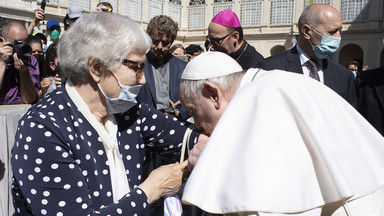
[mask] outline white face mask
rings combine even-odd
[[[46,51],[48,47],[46,44],[43,44],[43,53],[46,53]]]
[[[137,104],[137,102],[136,98],[139,93],[140,89],[143,86],[141,85],[130,86],[122,85],[117,77],[114,72],[111,71],[111,72],[118,82],[119,86],[122,88],[120,94],[118,98],[110,98],[105,95],[98,82],[98,86],[102,93],[105,97],[106,99],[106,103],[108,111],[109,114],[113,114],[122,113],[128,110]]]

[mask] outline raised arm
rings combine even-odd
[[[41,8],[39,8],[35,10],[34,15],[34,19],[28,27],[27,32],[28,30],[28,35],[29,35],[33,34],[34,28],[35,27],[39,25],[39,22],[43,20],[45,15],[44,9],[43,11]]]
[[[25,65],[23,61],[17,57],[17,56],[16,52],[13,56],[14,60],[14,64],[15,68],[19,71],[20,93],[22,99],[25,104],[30,104],[36,102],[38,98],[38,90],[35,84],[37,82],[39,82],[39,70],[38,65],[36,60],[32,55],[31,58],[31,63],[37,68],[32,70],[29,66]]]

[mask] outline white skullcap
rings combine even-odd
[[[231,57],[225,53],[214,51],[209,51],[199,55],[189,62],[183,72],[181,79],[186,80],[198,80],[214,78],[228,75],[234,73],[243,71],[242,67]]]

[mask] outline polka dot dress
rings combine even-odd
[[[118,201],[114,203],[113,199],[109,167],[104,148],[100,138],[95,130],[78,110],[67,94],[65,88],[59,88],[30,109],[24,117],[20,120],[16,135],[11,161],[14,175],[12,189],[13,199],[16,215],[139,215],[148,215],[148,209],[147,196],[137,186],[143,182],[143,165],[145,157],[145,150],[160,152],[165,155],[179,155],[182,141],[186,127],[175,118],[171,116],[167,116],[145,104],[139,104],[123,114],[115,115],[118,126],[117,138],[120,151],[132,190]],[[198,134],[192,132],[190,147],[196,142]]]

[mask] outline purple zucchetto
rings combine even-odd
[[[228,8],[227,10],[222,11],[215,16],[212,20],[212,22],[228,27],[233,28],[241,27],[241,25],[237,15]]]

